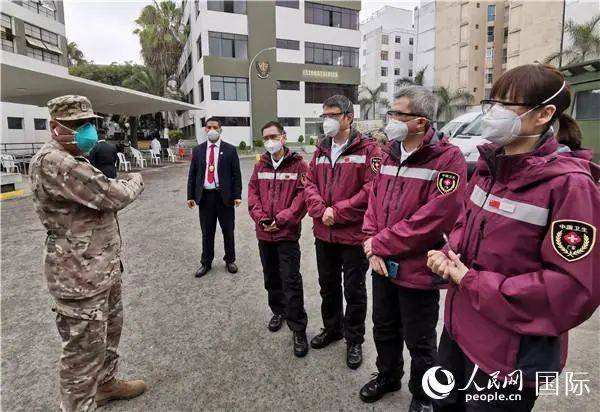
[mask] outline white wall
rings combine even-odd
[[[46,125],[48,129],[49,113],[46,107],[0,102],[0,113],[2,124],[2,132],[0,135],[0,143],[31,143],[44,142],[50,139],[49,130],[35,130],[34,125],[34,118],[42,118],[47,120]],[[18,130],[8,129],[8,124],[7,117],[14,117],[23,118],[23,130]]]
[[[436,33],[435,29],[436,9],[435,0],[422,0],[419,8],[415,12],[415,55],[414,68],[415,72],[427,66],[424,78],[424,85],[427,87],[434,87],[435,49],[435,39]]]

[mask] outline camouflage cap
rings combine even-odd
[[[65,95],[50,100],[47,104],[51,118],[56,120],[63,121],[76,120],[92,118],[101,118],[101,116],[94,114],[90,100],[86,96],[72,95]]]

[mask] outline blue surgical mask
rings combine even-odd
[[[75,130],[70,129],[63,125],[63,127],[74,132],[74,142],[83,153],[87,154],[94,148],[97,143],[98,139],[98,135],[96,127],[91,123],[88,122],[81,126]]]

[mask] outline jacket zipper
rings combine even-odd
[[[483,236],[485,226],[486,222],[485,218],[480,222],[478,237],[473,258],[471,260],[472,264],[474,263],[478,256],[480,246]]]
[[[276,169],[274,169],[273,174],[273,178],[271,196],[271,217],[273,220],[275,219],[274,215],[275,192],[276,194],[276,173],[277,175]],[[272,240],[274,240],[274,232],[270,232]]]

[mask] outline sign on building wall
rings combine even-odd
[[[303,69],[302,72],[303,77],[307,78],[328,79],[338,79],[340,74],[336,71],[317,70],[307,69]]]

